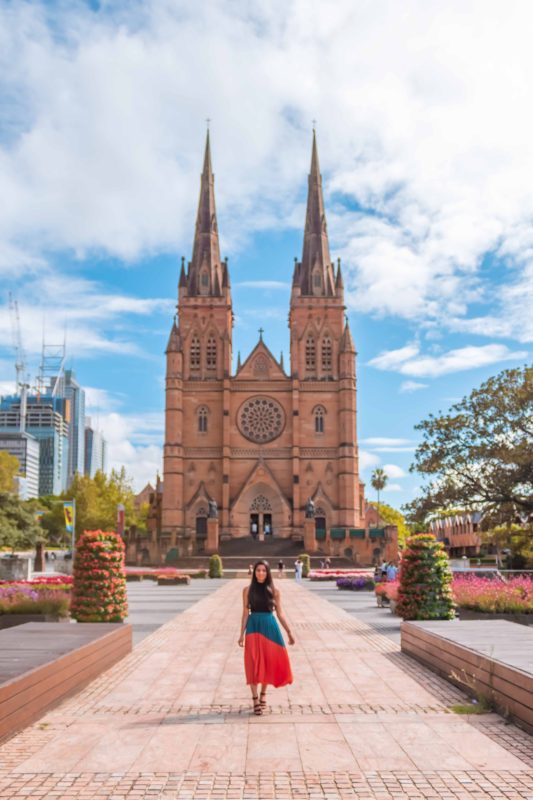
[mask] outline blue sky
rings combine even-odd
[[[385,466],[391,481],[383,499],[397,506],[414,498],[419,482],[408,470],[416,443],[415,423],[430,413],[443,411],[490,375],[529,360],[533,274],[533,116],[530,91],[533,62],[529,39],[533,10],[528,2],[508,2],[504,20],[498,2],[433,4],[425,2],[271,2],[261,11],[245,2],[200,4],[154,0],[142,3],[3,3],[0,13],[0,391],[8,391],[14,375],[7,296],[11,290],[18,300],[31,374],[37,371],[43,333],[50,344],[67,337],[68,361],[88,390],[89,406],[109,440],[111,465],[125,464],[139,488],[154,475],[161,458],[164,352],[174,308],[181,255],[190,258],[207,116],[211,116],[212,148],[222,256],[228,255],[235,315],[234,352],[245,357],[256,342],[260,324],[273,354],[289,353],[287,318],[293,258],[301,253],[312,118],[316,119],[332,255],[342,259],[350,323],[358,351],[358,425],[364,478],[377,466]]]

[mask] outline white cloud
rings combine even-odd
[[[281,289],[285,290],[290,288],[290,284],[285,282],[280,281],[268,280],[258,280],[254,281],[243,281],[233,284],[238,287],[254,288],[263,289]]]
[[[400,484],[394,483],[390,483],[392,484],[387,484],[383,490],[381,491],[386,492],[400,492],[404,491],[404,489]]]
[[[360,440],[365,444],[370,446],[391,447],[396,447],[410,444],[411,440],[402,438],[382,437],[367,437]]]
[[[359,449],[359,467],[361,472],[362,472],[378,465],[381,459],[379,457],[372,453],[363,449]]]
[[[149,481],[154,482],[156,473],[162,471],[162,443],[164,436],[164,419],[163,414],[157,414],[131,415],[112,412],[107,414],[100,415],[99,426],[105,437],[108,447],[108,469],[125,467],[128,475],[133,478],[134,486],[137,492]]]
[[[494,364],[506,361],[516,361],[526,359],[528,355],[527,351],[512,351],[505,345],[492,344],[481,346],[469,346],[452,350],[436,356],[421,354],[418,346],[409,346],[395,350],[382,353],[368,363],[380,370],[390,370],[416,377],[436,377],[446,374]]]
[[[407,473],[399,466],[394,464],[384,464],[383,469],[389,478],[395,479],[399,479],[405,477]]]
[[[408,381],[403,381],[399,389],[400,393],[412,393],[418,391],[422,389],[427,388],[428,384],[407,380]]]
[[[0,70],[4,112],[0,126],[0,182],[6,202],[0,211],[0,269],[5,273],[40,270],[45,252],[68,249],[79,258],[96,251],[132,260],[145,253],[189,248],[198,182],[203,117],[211,113],[220,228],[225,248],[242,247],[250,231],[302,225],[301,193],[308,164],[310,118],[317,114],[326,190],[334,193],[328,204],[331,236],[344,259],[347,300],[352,308],[418,320],[431,319],[485,335],[525,337],[530,316],[520,288],[527,283],[533,249],[530,238],[533,197],[527,176],[533,172],[533,109],[530,99],[532,5],[510,0],[505,16],[496,0],[434,5],[418,0],[391,5],[339,0],[326,8],[294,0],[257,5],[216,0],[208,5],[160,0],[143,3],[101,4],[97,12],[81,4],[62,4],[54,15],[45,1],[0,7]],[[484,255],[491,252],[507,260],[509,288],[497,302],[487,296]],[[468,304],[473,300],[496,302],[494,310],[467,323]]]

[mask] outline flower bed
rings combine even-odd
[[[173,576],[171,575],[159,575],[157,581],[158,585],[168,586],[179,585],[186,585],[190,584],[191,579],[189,575],[182,574]]]
[[[509,578],[506,582],[466,575],[464,576],[455,576],[452,585],[454,599],[457,606],[464,609],[493,614],[533,614],[533,580],[526,577]]]
[[[56,588],[43,588],[36,586],[18,585],[0,586],[0,615],[22,614],[51,616],[59,618],[65,618],[69,616],[70,593]]]
[[[384,581],[375,585],[375,595],[383,600],[392,601],[396,602],[398,597],[399,580],[393,581]]]
[[[128,611],[124,571],[124,561],[125,547],[122,538],[114,532],[86,531],[78,538],[74,563],[74,578],[71,607],[72,616],[79,622],[122,622],[127,616]]]
[[[205,579],[207,576],[207,569],[191,570],[182,570],[172,567],[164,567],[162,568],[146,569],[126,568],[125,572],[127,582],[133,581],[152,580],[158,582],[160,578],[175,578],[183,576],[192,579]]]
[[[8,585],[41,586],[45,586],[50,588],[68,586],[72,585],[73,580],[72,576],[62,575],[56,575],[52,576],[42,576],[28,580],[0,580],[0,586]]]
[[[365,575],[360,575],[358,576],[348,576],[337,578],[336,582],[337,588],[345,590],[357,591],[374,589],[375,583],[372,577]]]
[[[373,575],[368,571],[343,569],[316,569],[310,571],[308,575],[309,580],[316,581],[330,581],[337,580],[340,578],[350,577],[357,578],[369,578]]]

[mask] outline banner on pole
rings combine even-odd
[[[74,512],[73,501],[64,501],[64,507],[65,525],[67,532],[72,532],[73,528]]]

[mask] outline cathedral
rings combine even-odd
[[[182,259],[176,315],[166,349],[166,390],[164,466],[160,513],[160,536],[163,550],[187,540],[189,553],[203,553],[210,512],[215,507],[222,541],[242,537],[289,537],[301,541],[306,509],[312,508],[318,541],[330,530],[361,530],[365,528],[364,488],[359,476],[356,418],[356,351],[345,313],[343,281],[340,264],[331,260],[316,140],[314,132],[301,261],[295,260],[289,311],[290,345],[290,366],[275,358],[259,334],[258,342],[242,363],[239,357],[235,374],[232,370],[233,305],[228,261],[221,261],[215,199],[214,180],[208,131],[206,143],[192,257],[187,267]]]

